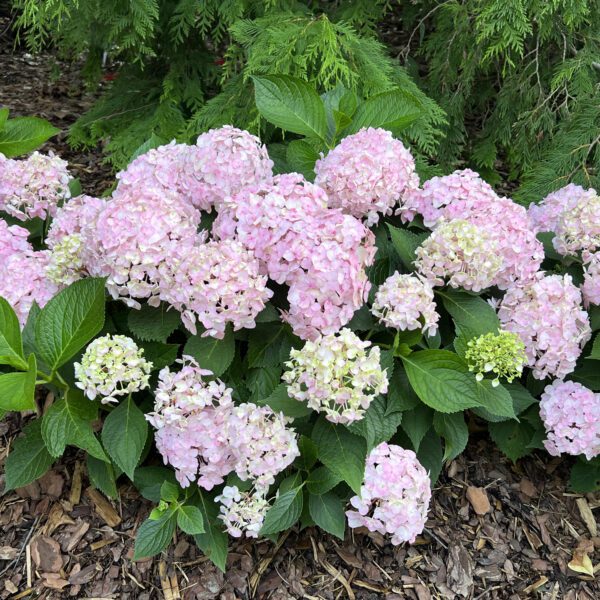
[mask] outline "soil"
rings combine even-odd
[[[311,528],[290,533],[278,542],[244,540],[231,543],[226,575],[217,570],[186,536],[178,534],[169,549],[158,558],[132,561],[135,532],[152,507],[127,482],[120,485],[120,501],[110,502],[88,484],[83,456],[71,449],[41,480],[14,492],[4,493],[3,463],[26,417],[11,415],[0,423],[0,599],[38,598],[139,599],[195,600],[265,598],[280,600],[300,598],[316,599],[425,600],[432,598],[513,599],[530,597],[547,599],[588,600],[600,597],[600,542],[594,512],[600,508],[600,494],[584,496],[568,493],[568,462],[539,453],[512,464],[497,451],[484,433],[475,432],[464,454],[446,465],[434,490],[427,528],[412,546],[392,547],[382,536],[361,530],[348,531],[343,541]],[[102,161],[101,147],[77,151],[67,145],[67,128],[93,101],[95,96],[82,82],[77,64],[65,63],[48,54],[33,57],[14,45],[8,29],[9,18],[0,11],[0,104],[10,107],[12,115],[40,115],[63,130],[44,150],[52,149],[68,160],[85,193],[98,195],[110,187],[113,175]]]

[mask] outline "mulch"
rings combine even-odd
[[[131,485],[122,482],[119,502],[111,502],[90,486],[85,471],[85,456],[71,449],[41,480],[21,489],[5,493],[2,465],[26,417],[9,415],[0,425],[0,599],[47,598],[206,600],[260,598],[279,600],[301,598],[335,600],[339,598],[402,600],[539,598],[557,600],[592,600],[600,597],[600,539],[593,511],[600,509],[600,494],[577,495],[568,492],[568,463],[539,453],[513,464],[497,451],[484,432],[475,432],[464,454],[446,465],[435,488],[427,527],[414,545],[393,547],[380,535],[360,530],[348,531],[344,542],[312,528],[285,534],[278,542],[247,540],[231,542],[226,575],[208,561],[189,538],[178,533],[169,549],[158,558],[132,561],[135,532],[152,507]],[[48,147],[68,159],[85,192],[98,195],[110,187],[113,174],[102,161],[101,147],[84,151],[68,148],[65,129],[93,102],[94,96],[81,81],[77,65],[62,62],[51,55],[31,56],[14,46],[10,37],[0,38],[0,104],[9,106],[13,115],[35,114],[46,118],[64,130]],[[0,36],[8,19],[0,15]]]

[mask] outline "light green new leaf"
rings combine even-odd
[[[53,136],[61,131],[53,126],[47,121],[43,119],[35,117],[16,117],[5,122],[4,126],[0,132],[0,153],[10,158],[28,153],[36,149]]]
[[[205,533],[204,521],[201,510],[196,506],[190,505],[180,506],[177,512],[177,525],[183,532],[189,535],[196,535]]]

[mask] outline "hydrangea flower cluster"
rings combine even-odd
[[[107,277],[107,288],[114,299],[121,298],[130,306],[139,307],[139,299],[148,299],[149,304],[156,305],[159,301],[161,272],[169,272],[169,265],[178,255],[182,255],[199,240],[197,229],[200,219],[200,213],[174,193],[164,191],[159,194],[143,189],[132,193],[123,193],[108,201],[97,217],[87,268],[90,275]]]
[[[160,298],[181,312],[183,323],[192,333],[196,334],[196,319],[200,322],[205,329],[204,336],[209,335],[220,339],[224,337],[226,325],[231,322],[235,330],[255,327],[255,318],[263,309],[267,300],[272,296],[272,292],[266,287],[267,277],[259,273],[260,264],[251,251],[246,250],[242,244],[233,240],[206,242],[189,248],[181,258],[175,259],[165,265],[160,280]]]
[[[596,196],[597,192],[593,189],[586,190],[580,186],[575,184],[569,184],[548,195],[538,204],[530,204],[528,211],[532,226],[536,232],[555,232],[563,213],[567,212],[573,209],[576,205],[582,201],[588,200]]]
[[[344,327],[339,333],[322,336],[313,341],[307,341],[302,349],[292,349],[290,353],[291,360],[285,363],[288,370],[281,376],[287,387],[290,397],[306,403],[311,409],[325,414],[326,419],[334,423],[348,424],[363,418],[367,409],[376,396],[387,392],[388,384],[386,370],[381,368],[379,347],[374,347],[367,351],[372,344],[368,341],[363,341],[350,330]]]
[[[517,377],[521,376],[523,369],[527,362],[524,343],[516,333],[499,330],[497,334],[488,333],[468,341],[465,359],[469,366],[469,370],[476,373],[476,380],[481,381],[488,372],[496,377],[491,382],[494,387],[498,386],[502,377],[510,383]]]
[[[377,291],[372,307],[372,314],[388,327],[400,330],[421,330],[431,336],[436,334],[439,315],[436,311],[433,289],[427,280],[414,275],[395,273],[387,278]]]
[[[224,524],[227,532],[233,537],[238,538],[244,534],[249,538],[257,538],[270,505],[264,494],[256,492],[242,492],[235,486],[224,486],[222,493],[214,499],[220,504],[220,518]]]
[[[81,234],[74,233],[65,237],[55,244],[49,255],[49,260],[46,272],[47,277],[53,282],[60,286],[66,286],[81,278],[85,275],[85,266],[82,258],[83,248],[83,239]]]
[[[306,181],[300,174],[276,176],[272,183],[244,190],[232,199],[225,202],[213,226],[213,234],[220,239],[237,239],[259,259],[266,274],[277,283],[287,283],[289,287],[288,301],[291,307],[283,316],[291,325],[297,335],[304,339],[313,339],[319,335],[333,333],[345,325],[364,302],[370,288],[365,269],[373,262],[375,253],[374,236],[365,226],[352,216],[342,214],[339,210],[327,208],[327,197],[322,189]]]
[[[434,286],[441,286],[447,283],[452,287],[461,287],[467,290],[478,292],[492,285],[502,266],[502,261],[498,253],[498,246],[485,230],[465,220],[454,220],[440,224],[416,251],[415,268]]]
[[[0,209],[12,216],[22,221],[36,217],[44,219],[55,214],[58,204],[70,197],[69,183],[71,179],[67,169],[67,162],[52,154],[45,155],[34,151],[28,158],[21,160],[6,159],[0,152]]]
[[[563,453],[574,455],[584,454],[588,461],[600,454],[600,394],[595,393],[577,382],[556,380],[545,388],[540,401],[540,415],[544,423],[547,435],[544,445],[549,454],[557,456]]]
[[[407,221],[412,221],[417,213],[422,216],[424,225],[431,228],[436,226],[441,219],[466,218],[468,213],[474,213],[496,201],[498,197],[489,184],[482,179],[477,173],[469,169],[455,171],[450,175],[432,178],[426,181],[421,188],[411,188],[406,195],[403,206],[397,211]],[[447,212],[450,207],[454,207],[454,211],[460,211],[461,216]]]
[[[95,231],[96,220],[100,212],[106,205],[106,200],[84,195],[80,195],[64,203],[64,204],[58,208],[50,226],[46,240],[47,245],[51,249],[63,239],[67,236],[75,234],[81,235],[87,245],[90,243]]]
[[[569,210],[563,212],[559,219],[555,229],[556,236],[553,241],[554,247],[561,255],[573,255],[581,252],[585,262],[589,259],[590,254],[600,249],[600,196],[589,197],[583,194],[574,206]]]
[[[263,491],[273,483],[275,475],[289,466],[299,454],[295,434],[285,426],[287,421],[283,415],[274,413],[270,408],[247,404],[234,406],[230,390],[222,381],[205,379],[211,372],[200,368],[197,362],[190,356],[183,356],[181,370],[174,373],[167,367],[160,371],[154,411],[146,417],[156,429],[156,445],[166,464],[170,464],[176,469],[176,476],[183,488],[195,481],[201,487],[208,490],[223,482],[225,476],[234,470],[242,480],[252,480],[258,490]]]
[[[295,434],[285,426],[292,420],[284,417],[283,413],[276,413],[267,406],[260,407],[251,403],[245,403],[233,408],[228,416],[225,431],[229,446],[235,457],[235,472],[243,481],[252,480],[257,490],[265,491],[274,483],[276,475],[290,465],[300,453],[297,444]]]
[[[584,281],[581,287],[584,305],[587,309],[591,305],[600,305],[600,254],[597,253],[590,256],[588,261],[584,266]]]
[[[0,219],[0,261],[6,259],[11,255],[17,253],[26,253],[32,251],[32,246],[28,241],[29,231],[22,227],[16,225],[10,226],[4,220]]]
[[[367,458],[364,481],[359,495],[352,497],[350,503],[356,510],[346,511],[349,526],[353,528],[364,526],[370,531],[391,535],[391,544],[398,545],[405,542],[413,543],[425,527],[427,512],[431,496],[430,482],[428,474],[418,460],[414,452],[395,445],[382,443],[371,451]]]
[[[333,208],[341,208],[344,212],[360,219],[365,218],[368,225],[372,225],[378,222],[379,214],[390,215],[393,209],[407,191],[418,187],[419,180],[415,170],[414,158],[408,149],[388,131],[380,128],[363,128],[357,133],[346,137],[325,156],[316,162],[315,169],[316,176],[315,183],[326,191],[329,199],[329,206]]]
[[[528,362],[528,366],[532,368],[534,378],[541,379],[552,376],[562,379],[574,370],[576,362],[584,345],[592,335],[587,312],[583,311],[581,292],[573,283],[570,275],[550,275],[539,279],[525,286],[516,286],[509,289],[500,304],[498,315],[504,329],[518,334],[525,345]]]
[[[118,397],[125,396],[149,387],[149,380],[152,364],[143,357],[144,352],[143,348],[139,348],[133,340],[127,336],[107,334],[96,339],[88,345],[80,363],[74,363],[76,384],[90,400],[95,400],[98,396],[103,404],[118,402]]]

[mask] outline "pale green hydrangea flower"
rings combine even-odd
[[[489,333],[480,336],[469,341],[467,350],[465,354],[465,358],[469,366],[469,370],[476,373],[476,380],[481,381],[488,372],[496,376],[491,383],[495,387],[500,384],[500,378],[505,378],[509,383],[522,374],[523,368],[527,363],[524,343],[518,335],[507,331],[499,330],[497,334]]]
[[[83,243],[81,234],[72,234],[66,236],[56,243],[50,252],[48,264],[46,271],[46,276],[54,283],[61,286],[66,286],[82,278],[84,270],[82,255]]]
[[[131,338],[121,335],[113,335],[108,334],[93,341],[87,348],[80,363],[74,363],[75,375],[77,380],[76,384],[91,401],[100,396],[102,403],[118,402],[117,396],[125,396],[148,387],[152,363],[143,358],[143,351]]]

